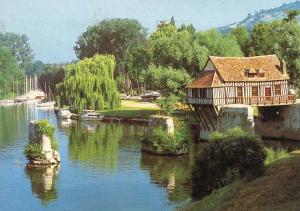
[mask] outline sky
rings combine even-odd
[[[0,31],[13,32],[27,35],[36,60],[40,60],[46,63],[53,63],[70,62],[76,58],[73,48],[78,37],[90,26],[104,19],[113,18],[133,18],[139,20],[144,27],[148,28],[149,33],[155,30],[157,23],[162,20],[169,20],[173,15],[178,25],[192,23],[199,30],[203,30],[214,27],[223,26],[244,19],[250,13],[264,9],[270,9],[296,0],[0,0]]]

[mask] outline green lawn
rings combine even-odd
[[[147,119],[152,115],[157,114],[161,111],[159,107],[152,103],[144,103],[133,101],[122,101],[122,105],[120,108],[112,110],[106,110],[100,111],[104,116],[111,117],[130,118],[134,118]]]

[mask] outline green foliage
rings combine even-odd
[[[245,57],[246,56],[248,55],[248,48],[249,36],[248,29],[245,27],[239,26],[241,27],[237,27],[231,31],[231,35],[235,37],[236,38],[239,45]]]
[[[123,130],[124,125],[114,124],[109,124],[101,123],[99,124],[77,124],[71,127],[68,133],[69,140],[68,145],[68,155],[70,160],[75,161],[80,161],[85,167],[94,169],[99,167],[102,171],[105,170],[110,170],[115,169],[118,165],[118,158],[119,154],[120,140],[126,141],[121,136],[130,131],[127,127],[127,130]],[[89,127],[94,128],[94,131],[89,131]]]
[[[289,23],[295,22],[297,21],[296,17],[300,15],[300,10],[288,10],[287,12],[286,10],[287,17],[282,20]]]
[[[53,65],[46,64],[48,65],[43,65],[43,67],[42,71],[39,71],[39,83],[40,83],[43,90],[47,93],[49,92],[49,87],[54,96],[56,96],[58,92],[56,85],[62,82],[64,82],[63,81],[65,77],[65,69],[66,65],[60,64],[62,65],[55,64],[51,64]],[[45,83],[46,85],[46,91],[45,88]]]
[[[147,70],[143,72],[142,77],[142,81],[148,89],[157,90],[158,90],[164,94],[169,94],[171,93],[177,95],[177,96],[182,95],[182,89],[185,85],[191,81],[191,78],[187,72],[183,69],[174,69],[171,67],[166,68],[161,66],[150,65]]]
[[[194,33],[186,29],[181,29],[177,31],[175,25],[171,24],[161,23],[158,27],[157,31],[151,35],[151,46],[153,57],[153,64],[160,65],[166,67],[170,66],[176,69],[185,69],[191,76],[195,76],[198,71],[203,68],[207,59],[208,55],[208,49],[200,45],[194,41]]]
[[[7,98],[12,97],[21,90],[20,88],[23,83],[24,74],[23,73],[16,62],[15,58],[11,54],[9,49],[5,47],[0,47],[0,99],[3,98]]]
[[[267,166],[280,159],[290,157],[290,155],[287,150],[282,148],[276,149],[269,148],[265,148],[267,157],[266,155],[265,165]]]
[[[164,110],[165,114],[167,115],[171,115],[175,109],[176,108],[176,104],[178,101],[178,97],[176,95],[170,94],[172,95],[167,96],[160,100],[159,99],[159,104],[162,110]]]
[[[258,137],[250,135],[238,128],[230,129],[225,133],[215,133],[212,137],[207,147],[204,148],[203,152],[196,161],[195,164],[192,175],[192,196],[195,198],[199,198],[211,193],[212,190],[233,182],[240,178],[252,179],[262,174],[264,169],[264,161],[266,157],[264,148],[261,141]]]
[[[49,120],[42,120],[38,122],[37,127],[38,133],[41,134],[45,135],[49,137],[51,141],[51,145],[52,149],[57,150],[58,148],[58,143],[56,142],[54,134],[55,130],[54,126],[51,125],[48,121]]]
[[[293,21],[290,23],[283,21],[274,21],[271,23],[260,23],[255,25],[252,32],[249,43],[249,47],[248,51],[251,56],[257,55],[261,55],[276,54],[280,59],[284,59],[287,63],[287,67],[289,75],[293,84],[299,84],[300,72],[300,27],[297,23]]]
[[[186,147],[186,145],[188,140],[187,129],[182,126],[177,129],[176,128],[174,134],[167,133],[166,131],[159,127],[150,130],[146,136],[146,140],[151,142],[154,148],[157,152],[165,152],[167,151],[172,152],[176,152]]]
[[[20,66],[22,68],[26,70],[27,70],[31,63],[33,59],[32,50],[30,46],[28,40],[28,38],[25,34],[21,35],[9,32],[0,32],[0,46],[3,47],[7,47],[10,51],[12,55],[13,55]]]
[[[242,56],[242,53],[240,47],[236,38],[232,35],[223,35],[215,29],[212,29],[204,32],[200,32],[196,33],[196,37],[195,42],[196,42],[201,46],[205,46],[208,50],[208,54],[212,56]]]
[[[61,83],[57,85],[58,90],[59,90],[61,105],[68,105],[77,108],[81,110],[86,108],[98,110],[111,109],[120,107],[121,100],[120,95],[117,89],[117,85],[115,80],[114,80],[115,62],[114,56],[110,55],[96,55],[92,58],[87,58],[80,61],[76,64],[71,64],[66,67],[65,80]]]
[[[25,146],[24,150],[24,154],[28,160],[37,159],[43,159],[44,157],[44,156],[42,152],[42,146],[39,144],[29,144]]]

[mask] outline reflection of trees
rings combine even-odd
[[[112,169],[116,168],[118,160],[118,155],[120,136],[121,138],[122,129],[119,125],[113,124],[104,124],[86,123],[80,124],[80,123],[71,127],[69,131],[69,159],[74,160],[83,161],[82,164],[87,166],[94,167],[101,167],[107,169]]]
[[[175,157],[168,157],[152,155],[146,153],[142,153],[141,162],[141,168],[148,170],[152,181],[162,186],[166,187],[169,194],[169,199],[172,201],[186,200],[185,199],[189,198],[189,181],[191,169],[191,165],[189,165],[189,161],[187,156]]]
[[[38,198],[40,198],[43,205],[46,205],[52,201],[55,201],[57,198],[57,193],[55,184],[57,176],[60,166],[49,166],[45,167],[34,167],[36,168],[30,167],[26,167],[25,171],[26,171],[27,176],[30,178],[31,182],[32,192],[36,194],[37,194]]]
[[[156,183],[161,186],[166,187],[171,201],[182,201],[188,199],[190,196],[190,180],[192,168],[194,161],[195,156],[200,153],[203,146],[202,144],[195,144],[191,143],[189,147],[189,154],[182,156],[161,156],[153,155],[146,153],[142,153],[141,162],[141,168],[149,171],[152,182]]]
[[[24,122],[27,117],[27,110],[26,106],[10,106],[6,107],[0,106],[0,123],[1,121],[0,128],[0,146],[10,144],[16,140],[14,137],[17,137],[18,134],[24,134],[28,133],[27,128],[28,127],[24,127]]]

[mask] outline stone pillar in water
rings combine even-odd
[[[148,126],[149,126],[149,130],[153,129],[157,127],[160,127],[167,132],[171,134],[175,133],[174,132],[174,125],[172,117],[157,115],[152,115],[151,117],[150,115]]]
[[[43,159],[33,159],[29,160],[29,164],[34,165],[47,165],[56,164],[60,163],[60,156],[58,152],[51,147],[51,142],[50,137],[46,136],[45,134],[41,134],[38,129],[38,125],[39,121],[31,121],[29,127],[29,144],[36,144],[41,145],[42,149]]]

